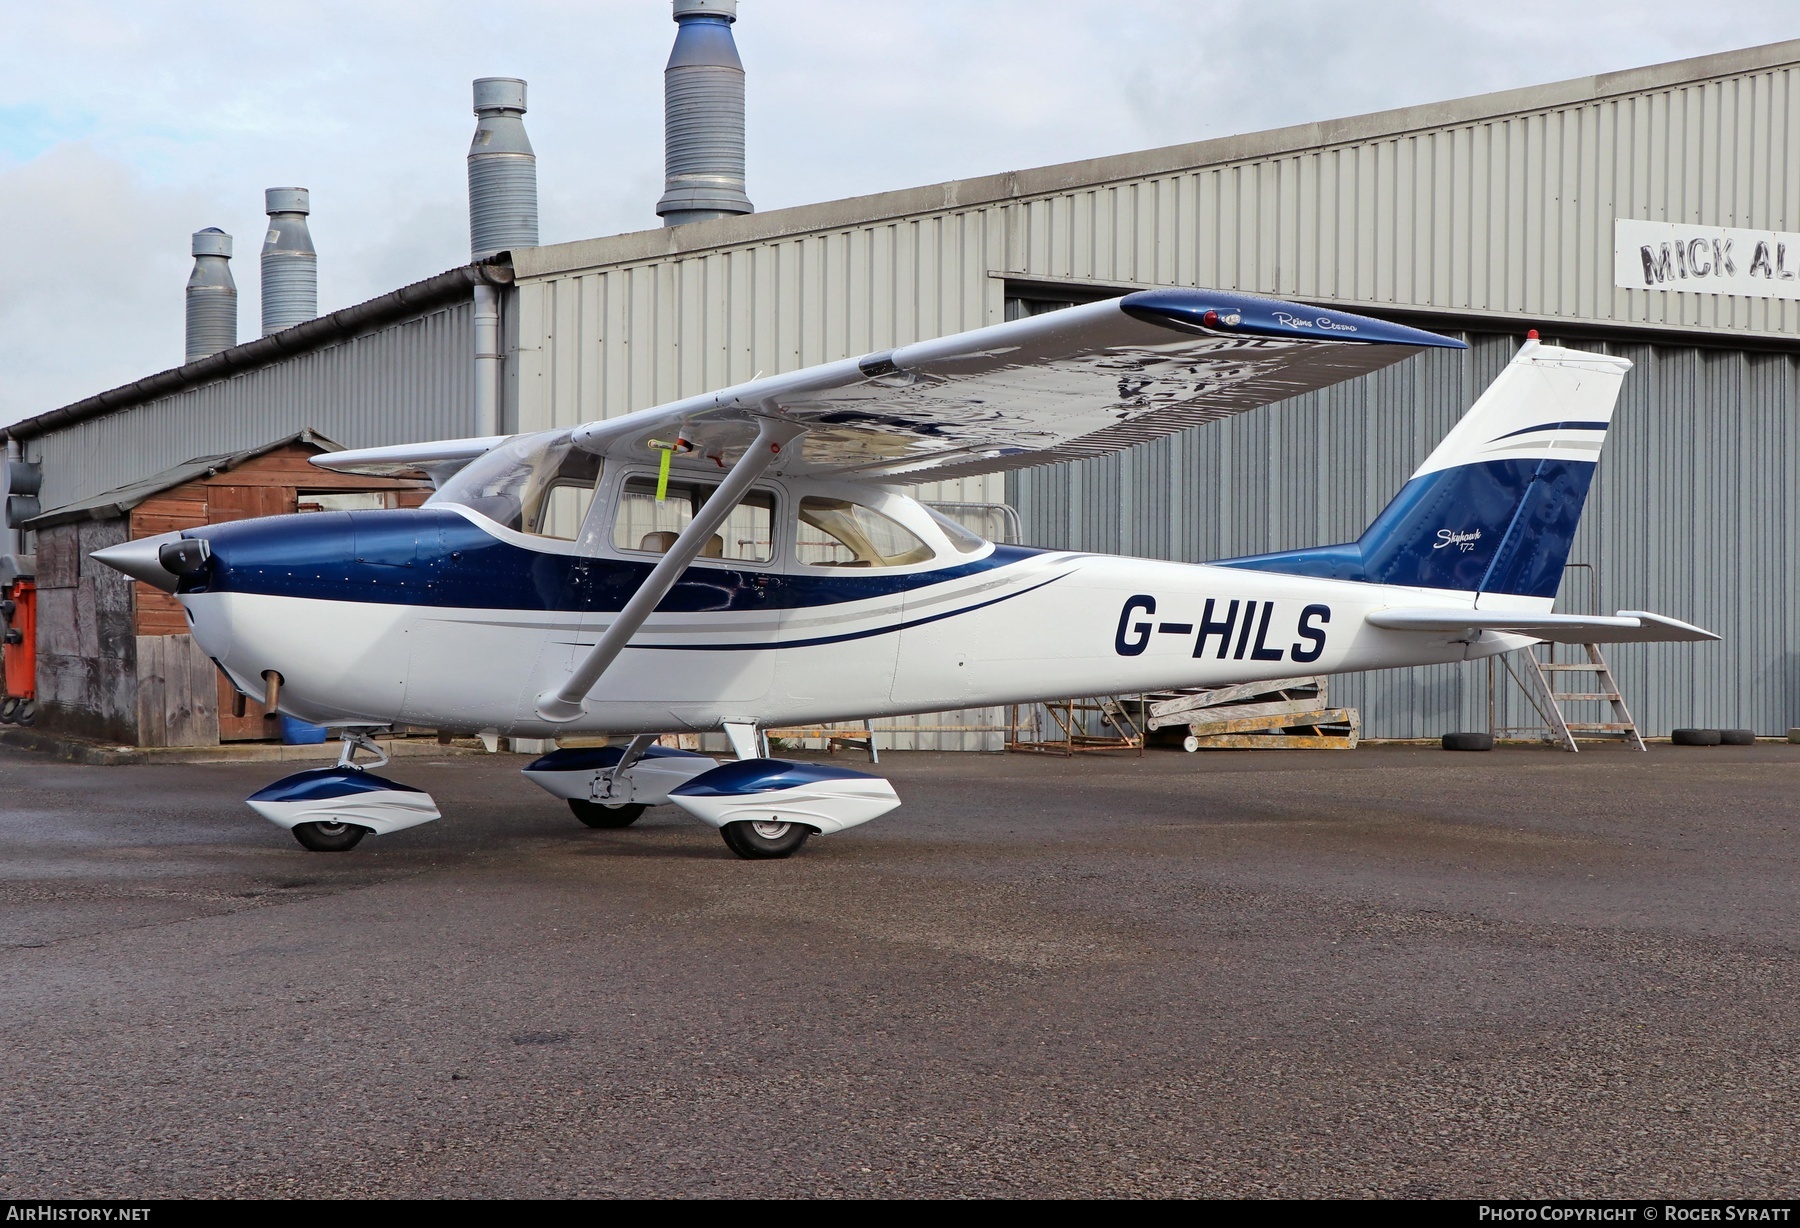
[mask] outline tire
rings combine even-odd
[[[721,829],[721,834],[728,847],[740,858],[752,860],[787,858],[799,850],[812,833],[812,829],[797,823],[739,821],[726,824]]]
[[[16,711],[22,701],[17,697],[8,697],[0,701],[0,724],[9,724],[13,723]]]
[[[1442,735],[1442,749],[1449,751],[1473,751],[1480,752],[1491,751],[1494,746],[1493,734],[1478,732],[1456,732]]]
[[[1722,743],[1721,731],[1716,729],[1678,728],[1671,731],[1671,744],[1679,746],[1716,746]]]
[[[1748,729],[1729,729],[1720,731],[1721,744],[1725,745],[1744,746],[1754,745],[1756,740],[1755,731]]]
[[[352,824],[341,823],[306,822],[295,825],[291,830],[297,841],[310,852],[344,852],[354,848],[371,829]]]
[[[615,829],[627,827],[634,823],[647,809],[646,804],[609,804],[577,799],[568,799],[568,806],[577,819],[589,828],[602,829]]]
[[[38,710],[35,699],[23,699],[13,713],[13,720],[17,725],[28,727],[34,724]]]

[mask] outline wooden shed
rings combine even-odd
[[[430,493],[429,485],[407,479],[338,474],[311,465],[308,458],[339,446],[308,430],[238,454],[198,457],[137,483],[41,514],[28,525],[37,533],[36,681],[40,728],[134,746],[202,746],[279,737],[279,731],[255,703],[241,716],[232,716],[234,687],[190,637],[183,611],[171,595],[92,561],[91,552],[129,540],[235,520],[288,513],[419,506]]]

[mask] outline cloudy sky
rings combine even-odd
[[[255,335],[262,188],[298,184],[312,189],[322,311],[345,306],[466,261],[464,157],[472,127],[468,82],[478,75],[518,75],[530,81],[529,131],[538,154],[544,243],[653,227],[661,180],[661,72],[674,32],[666,0],[229,0],[0,0],[0,358],[0,424],[180,364],[189,234],[214,224],[237,236],[241,340]],[[1503,6],[1405,0],[1353,5],[1293,0],[743,0],[736,36],[749,74],[749,195],[766,209],[1445,99],[1800,37],[1800,5],[1759,0],[1515,0]]]

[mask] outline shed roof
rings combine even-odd
[[[188,363],[0,427],[0,439],[27,440],[77,422],[127,409],[165,396],[270,365],[436,309],[449,302],[467,298],[476,284],[506,285],[513,279],[505,252],[484,261],[452,269],[369,300],[233,346]]]
[[[135,482],[43,513],[26,522],[24,528],[36,531],[80,520],[105,520],[124,515],[150,498],[189,482],[227,472],[288,445],[299,443],[315,447],[321,452],[343,450],[341,445],[313,431],[308,430],[291,434],[257,447],[234,453],[197,457]],[[330,476],[321,470],[322,485],[330,485]]]

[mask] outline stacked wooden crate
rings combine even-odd
[[[1205,749],[1353,749],[1358,743],[1360,724],[1357,709],[1329,706],[1326,677],[1314,676],[1248,683],[1220,688],[1157,692],[1142,697],[1148,731],[1188,729],[1181,745],[1189,752]]]

